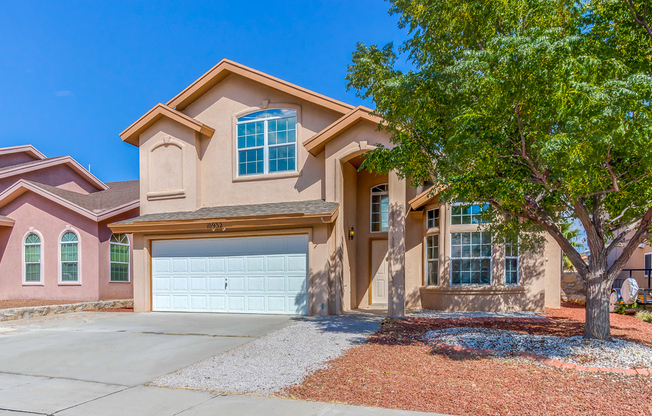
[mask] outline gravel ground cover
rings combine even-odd
[[[378,329],[381,318],[367,315],[347,315],[336,317],[319,317],[309,318],[240,346],[230,351],[195,364],[179,371],[155,379],[150,384],[158,386],[247,394],[272,394],[286,387],[300,382],[310,373],[326,367],[328,361],[338,357],[351,347],[363,343],[368,336]]]
[[[424,309],[413,313],[407,316],[418,318],[445,319],[485,318],[544,318],[544,317],[534,312],[522,311],[490,312],[463,312],[441,311],[430,310]]]
[[[458,327],[503,329],[520,333],[571,337],[583,335],[584,309],[570,305],[559,309],[546,310],[545,319],[493,318],[432,319],[412,318],[383,321],[379,331],[369,338],[367,343],[350,349],[346,353],[306,378],[303,382],[279,392],[279,396],[301,399],[461,415],[612,415],[652,414],[652,376],[628,376],[610,373],[590,373],[550,367],[530,360],[515,358],[478,355],[435,348],[427,343],[424,336],[429,331]],[[611,315],[612,333],[616,338],[635,342],[652,347],[652,326],[631,316]]]
[[[588,341],[579,336],[571,337],[565,337],[525,334],[505,330],[481,328],[449,328],[426,332],[426,338],[436,343],[452,346],[491,350],[502,356],[510,355],[516,352],[528,352],[565,362],[588,367],[621,368],[647,368],[652,367],[652,349],[636,343],[616,339],[612,342],[594,340]]]

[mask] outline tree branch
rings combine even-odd
[[[634,0],[630,0],[627,2],[628,8],[629,8],[636,23],[637,23],[643,27],[647,32],[650,37],[652,37],[652,31],[649,26],[647,20],[646,16],[643,16],[639,14],[633,1]],[[647,6],[646,8],[646,13],[647,11]]]

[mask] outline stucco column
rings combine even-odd
[[[150,263],[149,241],[144,238],[142,234],[133,234],[133,269],[134,273],[132,275],[134,303],[134,312],[148,312],[152,310],[151,301],[151,287],[150,280],[151,272],[149,267]]]
[[[388,234],[388,265],[389,267],[388,316],[401,316],[405,314],[405,226],[407,211],[406,192],[407,188],[406,181],[401,179],[397,176],[396,172],[393,171],[388,173],[389,209]]]

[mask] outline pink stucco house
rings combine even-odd
[[[47,158],[31,145],[20,146],[0,148],[0,299],[33,299],[87,301],[131,298],[133,294],[131,277],[132,271],[132,252],[131,235],[120,233],[113,234],[106,224],[128,219],[139,215],[139,181],[104,183],[69,156]]]

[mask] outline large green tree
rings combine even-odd
[[[364,167],[386,171],[394,169],[415,184],[432,183],[442,190],[443,200],[485,201],[490,206],[491,229],[498,236],[520,236],[521,246],[535,248],[545,231],[555,239],[587,285],[585,338],[611,340],[608,303],[612,284],[637,246],[647,238],[652,219],[652,145],[651,104],[652,32],[648,23],[648,5],[646,1],[614,0],[577,1],[567,0],[392,0],[390,13],[400,16],[399,26],[409,31],[409,39],[397,49],[391,43],[383,47],[358,44],[346,79],[359,96],[371,99],[395,146],[391,150],[381,147],[368,155]],[[560,228],[561,223],[578,218],[584,229],[591,254],[587,264]],[[617,245],[623,247],[622,252],[610,265],[607,259]],[[397,67],[397,63],[413,69],[401,71]]]

